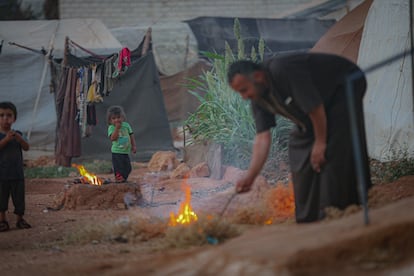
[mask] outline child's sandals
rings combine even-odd
[[[31,225],[27,223],[24,219],[21,219],[17,221],[16,226],[17,228],[22,229],[27,229],[31,228]]]
[[[4,232],[9,230],[10,229],[9,225],[7,221],[0,221],[0,232]]]

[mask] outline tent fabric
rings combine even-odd
[[[313,52],[318,52],[335,54],[340,55],[349,59],[356,63],[357,63],[360,43],[365,21],[366,16],[372,3],[372,0],[366,0],[361,4],[346,15],[329,29],[319,40],[310,51]]]
[[[168,115],[168,120],[171,122],[181,122],[187,119],[190,113],[192,113],[196,110],[200,103],[196,97],[189,93],[189,90],[191,90],[203,95],[203,93],[200,89],[188,89],[188,86],[191,85],[191,79],[195,79],[199,81],[203,81],[199,77],[204,72],[210,69],[211,65],[204,60],[201,59],[191,67],[183,71],[171,76],[160,76],[160,82],[164,97],[166,110]]]
[[[30,132],[29,142],[32,150],[53,151],[55,146],[55,132],[57,120],[54,100],[54,96],[50,94],[50,83],[51,79],[47,56],[10,44],[15,43],[39,51],[43,48],[47,50],[53,47],[53,57],[63,59],[65,38],[66,36],[97,54],[111,54],[121,50],[121,45],[106,28],[100,20],[94,19],[67,19],[61,20],[13,21],[0,21],[0,40],[5,40],[0,55],[0,98],[4,101],[11,101],[16,104],[18,111],[18,117],[14,127],[20,130],[27,136]],[[83,56],[89,54],[76,49],[76,54]]]
[[[70,166],[72,157],[81,155],[81,138],[79,125],[75,119],[77,113],[76,98],[76,82],[77,68],[64,68],[62,74],[62,78],[58,89],[55,95],[56,110],[57,114],[56,141],[55,153],[56,159],[56,164],[64,166]]]
[[[368,88],[364,101],[369,155],[373,158],[382,161],[394,160],[403,157],[414,157],[414,123],[412,83],[413,73],[411,66],[411,56],[407,55],[402,58],[367,74]],[[359,52],[359,58],[358,62],[363,68],[367,68],[390,57],[403,53],[410,49],[410,27],[409,0],[375,0],[372,4],[366,19]]]
[[[245,42],[245,50],[248,54],[253,46],[257,49],[259,39],[262,38],[265,42],[266,47],[265,52],[266,55],[272,55],[277,52],[296,51],[305,51],[311,48],[318,40],[335,22],[335,20],[322,20],[311,18],[281,19],[267,19],[239,18],[241,29],[241,36]],[[198,41],[199,51],[216,52],[223,55],[225,51],[225,42],[228,42],[234,53],[237,49],[237,40],[233,31],[235,18],[225,17],[201,17],[186,21],[189,25]]]
[[[368,151],[369,157],[381,161],[388,161],[404,157],[414,157],[414,145],[412,141],[414,137],[414,123],[412,85],[412,73],[410,56],[407,56],[374,71],[367,73],[367,90],[364,100],[364,111]],[[366,0],[333,26],[315,45],[311,51],[332,53],[344,56],[356,62],[362,69],[367,68],[395,55],[402,53],[410,48],[409,11],[409,0]]]
[[[171,133],[164,104],[163,94],[161,90],[159,77],[153,54],[150,51],[148,54],[136,60],[132,61],[131,65],[123,75],[116,81],[112,90],[109,95],[105,97],[103,102],[95,104],[97,123],[92,129],[92,133],[89,137],[81,139],[81,159],[105,159],[110,160],[111,156],[111,143],[107,136],[107,131],[106,112],[109,106],[114,105],[119,105],[123,107],[127,116],[127,120],[133,129],[137,147],[137,153],[130,158],[135,161],[148,161],[156,151],[165,150],[174,150]]]
[[[167,23],[158,23],[151,27],[151,34],[152,48],[157,67],[161,75],[168,76],[172,76],[186,70],[195,65],[198,61],[198,46],[197,41],[192,31],[187,23],[181,22],[169,22]],[[127,26],[110,29],[111,33],[118,39],[123,46],[132,49],[138,44],[140,38],[144,36],[148,30],[148,26]]]

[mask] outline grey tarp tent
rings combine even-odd
[[[106,109],[112,105],[121,105],[126,112],[127,120],[133,128],[137,146],[137,153],[131,156],[132,160],[139,161],[148,161],[156,151],[174,149],[163,98],[158,73],[152,51],[143,56],[137,54],[141,50],[131,51],[131,63],[126,72],[116,79],[113,88],[108,95],[104,96],[102,102],[93,104],[95,112],[96,124],[90,126],[90,134],[86,137],[81,137],[76,121],[77,114],[74,94],[75,94],[76,73],[72,67],[97,63],[93,58],[78,58],[68,54],[67,63],[65,69],[59,78],[56,104],[58,117],[56,160],[58,164],[66,166],[70,165],[72,158],[93,159],[111,159],[110,142],[107,136]]]
[[[52,54],[54,58],[63,58],[65,38],[67,36],[96,54],[108,55],[120,50],[122,46],[114,37],[100,20],[94,19],[67,19],[63,20],[8,21],[0,21],[0,40],[5,40],[0,55],[0,99],[14,102],[18,110],[18,116],[15,126],[30,138],[31,150],[24,154],[31,154],[37,150],[44,152],[53,152],[55,145],[56,114],[53,94],[50,94],[50,83],[51,79],[47,56],[40,53],[42,47],[47,51],[53,48]],[[36,52],[14,45],[13,43],[36,50]],[[89,54],[79,50],[76,55],[80,56]]]
[[[322,20],[311,18],[279,19],[269,19],[239,18],[241,29],[241,36],[245,42],[245,51],[249,54],[252,46],[257,49],[258,42],[261,37],[264,41],[266,46],[265,55],[272,55],[277,52],[298,51],[304,51],[310,49],[314,44],[335,22],[335,20]],[[224,54],[226,41],[235,53],[237,46],[237,40],[234,33],[234,22],[235,18],[227,17],[201,17],[186,21],[192,30],[197,40],[200,51],[216,52],[220,54]]]

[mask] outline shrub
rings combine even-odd
[[[246,57],[243,40],[240,34],[240,24],[237,18],[234,24],[234,32],[238,42],[238,52],[236,56],[232,51],[227,41],[225,44],[225,52],[224,57],[215,53],[205,52],[203,53],[212,63],[212,69],[204,73],[201,77],[202,82],[191,78],[190,94],[191,92],[201,103],[195,112],[189,116],[185,123],[193,138],[192,143],[202,143],[206,141],[211,141],[223,145],[223,163],[239,167],[243,169],[247,168],[251,155],[252,146],[255,135],[255,125],[249,102],[244,100],[229,87],[227,80],[227,68],[230,63],[236,60],[247,59],[258,62],[263,60],[265,46],[263,39],[259,39],[258,52],[253,46],[248,57]],[[277,127],[272,129],[272,134],[273,140],[269,161],[273,162],[280,157],[286,159],[287,141],[287,136],[292,124],[282,117],[277,117]],[[194,91],[196,87],[204,96]]]

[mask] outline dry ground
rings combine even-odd
[[[271,225],[260,225],[244,227],[243,234],[218,245],[207,245],[176,249],[160,247],[160,238],[149,238],[145,241],[103,240],[98,238],[85,242],[68,239],[89,225],[103,225],[137,215],[147,217],[166,217],[171,210],[176,210],[182,193],[178,185],[168,181],[159,186],[149,186],[151,175],[143,169],[133,171],[131,181],[141,182],[143,196],[149,201],[159,204],[154,207],[124,209],[118,203],[117,208],[89,210],[80,208],[71,210],[66,208],[54,212],[47,207],[55,206],[56,199],[73,179],[28,179],[26,186],[27,213],[25,217],[33,225],[32,229],[18,230],[14,227],[15,221],[13,214],[8,214],[11,230],[0,234],[0,275],[271,275],[414,275],[414,176],[404,177],[395,182],[375,186],[370,195],[369,225],[364,225],[363,214],[360,210],[348,216],[335,215],[331,218],[317,223],[297,225],[291,220]],[[193,207],[207,209],[213,213],[219,213],[229,194],[227,187],[219,189],[227,183],[206,179],[197,179],[190,182],[196,195],[209,190],[209,195],[193,197]],[[163,197],[163,191],[174,188],[175,192]],[[240,207],[236,201],[229,209],[229,213]],[[154,183],[161,180],[153,178]]]

